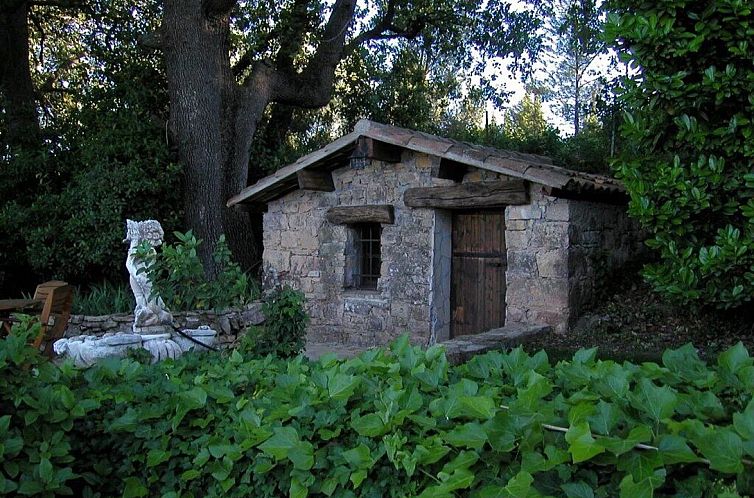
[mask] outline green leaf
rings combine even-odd
[[[300,443],[298,433],[294,428],[288,427],[275,427],[273,430],[273,435],[264,442],[258,446],[260,450],[278,460],[286,458],[290,450]]]
[[[147,455],[147,468],[154,467],[170,459],[170,452],[162,450],[150,450]]]
[[[685,439],[676,435],[665,434],[660,437],[658,444],[658,449],[665,464],[684,463],[689,463],[701,460],[688,445]]]
[[[360,435],[368,437],[373,437],[378,436],[386,432],[387,428],[379,415],[375,413],[372,413],[356,418],[351,421],[351,427]]]
[[[363,443],[355,448],[343,452],[343,457],[352,467],[359,468],[367,468],[371,466],[373,462],[371,454],[370,448]]]
[[[504,489],[513,497],[522,497],[527,496],[534,480],[531,474],[525,471],[521,471],[509,480]]]
[[[188,410],[197,409],[205,406],[207,398],[207,394],[205,390],[197,386],[189,390],[179,394],[180,406]]]
[[[665,471],[662,469],[654,472],[652,476],[647,477],[637,482],[634,480],[631,474],[626,475],[621,481],[619,488],[620,490],[620,498],[652,498],[654,495],[654,490],[661,486],[665,479]]]
[[[42,458],[39,465],[39,473],[42,480],[46,483],[48,483],[52,481],[54,474],[54,470],[52,464],[48,458]]]
[[[328,393],[332,399],[343,401],[348,399],[353,393],[355,389],[359,384],[359,378],[355,376],[338,373],[332,378],[328,384]]]
[[[752,360],[742,342],[739,341],[738,343],[719,355],[718,358],[718,364],[730,372],[734,374],[743,368],[752,365]]]
[[[581,422],[570,427],[566,433],[565,438],[570,445],[568,449],[572,457],[573,464],[589,460],[595,456],[604,452],[605,448],[598,444],[591,434],[588,422]]]
[[[582,481],[571,483],[566,483],[561,485],[561,489],[565,492],[567,498],[594,498],[594,494],[592,489],[589,485]]]
[[[745,439],[754,440],[754,398],[752,398],[742,414],[738,413],[733,414],[733,425],[737,432]]]
[[[44,491],[44,488],[40,482],[32,480],[22,480],[17,490],[18,494],[28,496],[40,494]]]
[[[147,488],[144,486],[140,480],[134,477],[127,477],[124,481],[124,489],[122,497],[125,498],[139,498],[137,497],[147,496],[148,492]]]
[[[475,422],[470,422],[459,426],[446,434],[445,437],[446,441],[450,444],[457,447],[465,447],[480,450],[487,441],[487,436],[481,425]]]
[[[656,423],[671,416],[674,412],[675,406],[677,402],[677,397],[674,391],[668,386],[658,387],[650,380],[646,378],[641,378],[638,383],[636,390],[630,395],[631,405],[644,412]]]
[[[722,472],[734,474],[742,470],[742,463],[743,447],[741,438],[731,430],[725,429],[710,431],[710,432],[692,440],[704,457],[710,461],[710,468]]]
[[[488,419],[494,416],[496,409],[494,401],[491,398],[482,396],[460,396],[455,404],[454,403],[446,415],[449,419],[462,417],[480,419]]]

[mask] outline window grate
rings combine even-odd
[[[354,245],[357,251],[357,264],[354,272],[353,279],[354,287],[365,289],[377,289],[378,280],[380,276],[381,264],[381,234],[382,228],[379,223],[368,223],[355,225],[355,236]]]

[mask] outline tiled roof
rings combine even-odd
[[[429,134],[361,119],[352,132],[280,169],[273,174],[244,189],[228,201],[227,205],[232,206],[241,203],[264,203],[298,188],[297,172],[304,169],[339,164],[348,158],[361,136],[403,148],[439,157],[466,165],[495,172],[550,187],[553,191],[553,195],[564,194],[575,196],[588,193],[625,195],[625,189],[619,181],[610,177],[573,171],[553,164],[549,157],[514,152],[471,144]]]

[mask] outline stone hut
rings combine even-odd
[[[598,282],[630,259],[642,246],[635,226],[626,216],[626,193],[616,179],[572,171],[553,165],[549,158],[477,146],[362,119],[354,131],[252,185],[228,201],[229,206],[263,211],[264,242],[263,265],[266,281],[291,284],[305,293],[311,318],[310,340],[343,342],[363,346],[383,344],[407,331],[416,344],[429,344],[514,323],[552,326],[556,332],[564,333],[593,296]]]

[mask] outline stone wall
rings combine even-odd
[[[569,307],[571,311],[571,324],[584,308],[592,302],[597,290],[611,278],[615,271],[629,262],[642,256],[645,250],[644,237],[637,223],[626,215],[626,206],[571,200],[569,204],[569,286],[570,292]]]
[[[202,325],[207,325],[219,333],[218,341],[221,345],[232,344],[236,342],[238,335],[248,327],[254,325],[258,325],[264,322],[264,317],[261,311],[261,303],[256,302],[249,304],[242,308],[233,308],[217,312],[205,310],[199,311],[174,313],[174,324],[180,328],[196,328]],[[99,316],[71,315],[64,337],[71,337],[79,335],[91,335],[100,336],[106,333],[131,332],[134,319],[133,314],[123,313]]]
[[[614,271],[641,253],[642,239],[638,226],[628,218],[625,206],[557,198],[546,195],[540,186],[532,185],[530,189],[531,204],[521,206],[506,207],[506,238],[508,259],[506,308],[506,323],[546,324],[552,326],[556,333],[565,333],[578,316],[579,312],[593,299],[595,290]]]
[[[297,190],[269,203],[264,218],[264,259],[265,281],[292,285],[305,293],[311,320],[308,339],[313,342],[343,342],[363,346],[380,345],[407,331],[415,344],[428,344],[448,339],[450,322],[451,240],[451,211],[406,207],[402,201],[407,188],[454,184],[452,180],[438,178],[439,158],[404,150],[401,162],[396,164],[373,161],[356,161],[332,172],[335,190],[331,192]],[[541,185],[531,184],[530,204],[505,207],[507,257],[506,288],[506,323],[549,325],[558,333],[564,333],[582,308],[593,296],[595,287],[608,271],[625,263],[641,243],[635,226],[627,220],[624,207],[549,197]],[[382,257],[381,276],[376,290],[360,290],[348,288],[346,279],[351,227],[328,223],[325,218],[329,207],[385,204],[394,206],[395,223],[382,225],[381,245]],[[502,175],[470,167],[462,182],[473,182],[501,179]]]
[[[541,186],[531,185],[530,190],[530,205],[508,206],[506,210],[506,238],[508,265],[506,276],[506,323],[546,324],[552,326],[557,333],[567,330],[569,318],[569,286],[568,271],[569,223],[568,200],[548,196],[543,193]]]
[[[430,303],[433,269],[433,244],[437,212],[431,209],[412,209],[404,206],[403,197],[405,190],[412,187],[451,184],[451,180],[435,179],[440,159],[422,154],[405,151],[401,162],[396,164],[373,161],[354,161],[348,166],[332,171],[335,192],[294,191],[270,203],[264,217],[264,265],[266,274],[275,273],[281,283],[289,283],[303,291],[307,299],[311,323],[308,331],[310,340],[344,342],[368,346],[382,344],[405,332],[409,333],[414,344],[427,344],[430,340],[432,326]],[[388,204],[394,207],[395,223],[382,225],[382,256],[381,276],[376,290],[345,289],[346,253],[349,226],[331,224],[324,219],[329,207],[365,205]]]

